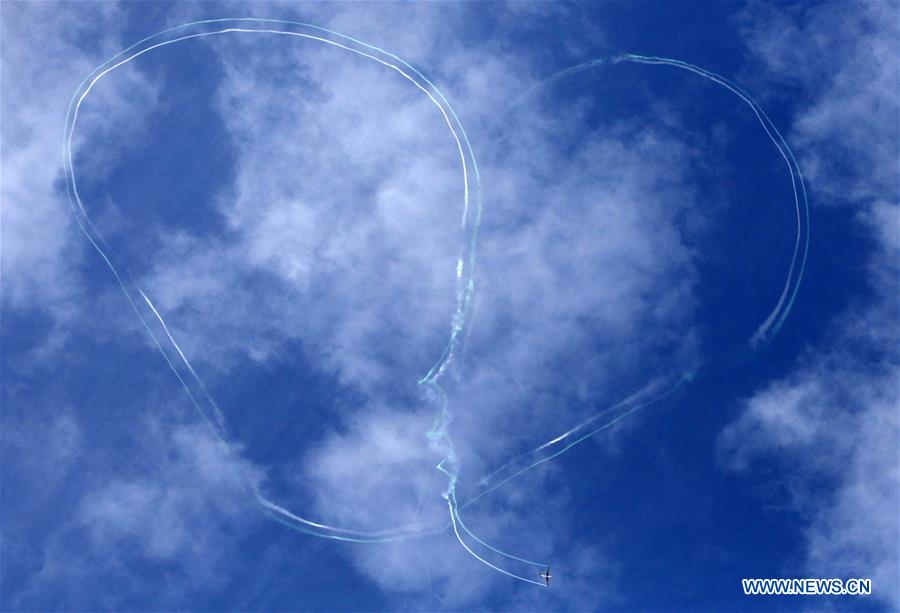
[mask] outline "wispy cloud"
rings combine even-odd
[[[896,93],[899,88],[896,59],[900,50],[900,28],[896,3],[869,2],[848,6],[836,2],[820,6],[800,5],[786,10],[776,5],[753,2],[743,14],[745,41],[762,69],[754,75],[760,80],[801,90],[802,97],[791,132],[791,142],[802,152],[801,164],[818,202],[829,201],[840,204],[896,196],[897,185],[895,168],[898,112],[900,107]]]
[[[241,566],[235,547],[260,518],[253,507],[251,485],[262,481],[261,471],[222,446],[207,430],[198,426],[168,426],[152,417],[142,420],[138,427],[129,425],[116,434],[127,436],[135,459],[123,462],[122,450],[109,441],[95,440],[93,454],[86,451],[84,429],[70,411],[55,421],[53,427],[45,430],[32,420],[26,434],[14,432],[5,437],[4,469],[43,480],[46,489],[27,488],[29,510],[5,502],[4,521],[4,556],[15,555],[18,561],[12,572],[21,572],[21,566],[35,568],[20,586],[12,586],[4,595],[4,607],[27,610],[54,609],[120,608],[136,599],[151,608],[177,606],[196,593],[209,594],[226,586],[222,570],[234,571]],[[30,465],[38,448],[49,448],[40,470]],[[167,590],[160,592],[153,578],[159,571],[168,573]],[[118,458],[117,463],[99,462],[97,456]],[[100,584],[122,589],[96,591]],[[5,561],[5,572],[9,574],[11,565]]]
[[[900,501],[900,426],[898,377],[900,373],[898,307],[900,268],[900,196],[896,180],[898,153],[898,14],[896,4],[869,3],[856,5],[827,5],[784,11],[756,4],[745,13],[747,42],[766,69],[767,79],[778,79],[802,90],[804,102],[797,108],[791,136],[799,144],[810,185],[818,201],[855,209],[855,230],[868,237],[868,290],[832,323],[821,345],[808,350],[790,375],[769,384],[746,401],[742,415],[722,432],[720,443],[728,466],[746,471],[765,458],[779,462],[792,507],[808,522],[804,568],[784,568],[791,575],[805,572],[817,576],[872,577],[874,595],[890,607],[899,601],[897,577],[900,572],[900,531],[896,520]]]
[[[4,139],[2,143],[3,179],[0,190],[3,237],[0,253],[2,264],[2,304],[7,316],[3,324],[8,327],[11,317],[46,317],[48,323],[40,341],[34,343],[30,356],[37,360],[64,347],[68,327],[78,315],[84,298],[83,256],[86,246],[71,215],[63,181],[60,120],[65,117],[68,101],[84,74],[116,50],[120,43],[122,12],[115,3],[87,6],[10,3],[3,5],[2,46],[4,69],[2,106]],[[121,143],[120,136],[136,136],[144,128],[143,99],[155,97],[156,85],[139,72],[126,70],[120,81],[97,92],[97,106],[86,112],[84,119],[87,130],[106,135],[110,146],[99,151],[76,143],[79,160],[96,176],[104,176]]]

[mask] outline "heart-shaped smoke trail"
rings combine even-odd
[[[426,399],[435,406],[434,424],[426,435],[443,459],[436,467],[449,479],[444,493],[451,521],[438,529],[412,524],[370,533],[329,525],[300,516],[264,496],[256,486],[247,486],[264,510],[278,521],[294,529],[323,538],[354,542],[387,542],[441,532],[451,527],[460,544],[474,557],[494,570],[521,581],[544,587],[544,583],[512,573],[482,558],[467,544],[459,529],[485,548],[514,561],[543,568],[544,564],[511,555],[481,540],[467,528],[458,511],[521,474],[561,454],[641,408],[661,401],[703,373],[681,373],[650,385],[501,467],[478,483],[485,489],[461,506],[457,503],[456,488],[460,467],[450,433],[452,414],[441,381],[449,376],[471,319],[477,237],[482,213],[480,178],[475,157],[463,126],[446,98],[431,81],[402,59],[379,48],[331,30],[309,24],[280,20],[246,18],[197,21],[169,28],[135,43],[94,69],[81,83],[70,102],[63,141],[65,174],[70,204],[79,227],[111,272],[130,305],[195,407],[225,447],[231,443],[223,413],[170,331],[166,321],[128,269],[113,253],[91,220],[80,197],[73,162],[72,144],[80,108],[96,83],[116,69],[153,50],[190,39],[229,34],[277,35],[298,37],[342,49],[394,70],[429,99],[440,113],[458,150],[463,182],[463,202],[460,224],[461,241],[456,267],[456,305],[450,327],[450,335],[439,358],[419,381]],[[730,90],[748,104],[787,163],[791,175],[798,222],[797,239],[785,287],[779,301],[751,341],[751,348],[775,336],[783,324],[793,303],[805,268],[809,237],[806,195],[799,169],[783,138],[757,103],[741,89],[718,75],[676,60],[623,54],[610,60],[614,63],[626,62],[669,65],[693,72]],[[604,60],[593,60],[560,72],[537,85],[544,86],[568,75],[604,64]]]

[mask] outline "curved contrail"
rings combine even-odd
[[[162,315],[125,265],[117,261],[90,218],[80,196],[73,162],[72,143],[81,106],[96,84],[106,75],[152,50],[191,39],[232,33],[286,35],[312,40],[354,53],[393,70],[423,93],[439,111],[454,140],[459,155],[463,182],[463,210],[459,224],[465,237],[456,263],[457,299],[449,339],[438,359],[419,383],[433,391],[432,396],[445,397],[438,383],[453,359],[469,317],[474,286],[473,273],[477,232],[481,216],[480,179],[474,155],[466,133],[455,112],[437,87],[413,67],[398,57],[377,47],[328,29],[299,22],[251,18],[197,21],[169,28],[139,41],[92,70],[76,90],[68,108],[63,144],[67,191],[78,226],[110,270],[155,345],[181,384],[198,413],[209,425],[223,445],[228,445],[229,439],[223,413],[174,337]],[[430,533],[415,525],[374,532],[345,529],[310,520],[296,514],[268,499],[254,486],[254,495],[265,510],[295,528],[326,538],[364,542],[380,542]],[[434,433],[449,460],[456,460],[448,428],[451,417],[446,402],[441,402]],[[449,474],[449,492],[455,484],[456,474],[455,470]],[[458,466],[458,462],[452,461],[447,464]]]
[[[746,91],[722,76],[689,63],[673,59],[633,54],[624,54],[606,58],[592,59],[558,72],[534,85],[510,104],[510,109],[542,88],[563,78],[595,67],[626,62],[651,65],[667,65],[694,73],[723,87],[737,96],[750,107],[763,129],[786,163],[790,175],[797,225],[793,252],[783,289],[773,309],[758,327],[747,343],[752,350],[773,339],[778,333],[789,315],[800,287],[807,263],[810,238],[808,197],[799,166],[788,144],[762,108]],[[546,462],[555,458],[642,408],[652,406],[672,396],[686,385],[711,372],[711,368],[686,371],[653,383],[619,402],[605,408],[561,434],[507,462],[479,480],[480,492],[465,502],[460,508],[465,508],[517,477]],[[612,412],[617,412],[616,416],[597,425],[598,421]],[[594,429],[581,433],[591,425]]]

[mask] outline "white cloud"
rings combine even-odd
[[[888,606],[895,606],[900,598],[900,530],[897,519],[900,497],[900,361],[897,348],[900,342],[897,318],[900,270],[900,213],[896,177],[898,153],[898,7],[890,2],[805,6],[788,12],[756,4],[745,14],[748,43],[768,72],[766,78],[788,82],[801,90],[805,102],[798,108],[788,141],[797,142],[815,199],[855,208],[856,229],[869,238],[869,251],[859,255],[867,264],[868,290],[831,324],[822,345],[809,349],[791,375],[769,384],[746,401],[741,416],[721,433],[723,460],[734,469],[750,470],[763,458],[778,462],[793,506],[807,522],[805,562],[784,572],[816,576],[872,577],[874,596]]]
[[[128,545],[132,555],[142,555],[151,559],[176,561],[195,570],[205,568],[204,579],[213,579],[213,566],[208,558],[210,551],[217,548],[216,541],[226,539],[222,529],[226,524],[247,520],[254,505],[253,490],[262,480],[263,474],[234,451],[227,449],[205,429],[198,426],[179,428],[162,434],[146,451],[164,457],[158,462],[155,477],[145,473],[132,476],[112,476],[106,483],[84,494],[80,507],[78,521],[89,527],[93,540],[99,548],[114,552],[130,540],[138,544],[137,551]]]
[[[4,514],[4,536],[15,536],[3,553],[15,552],[19,561],[16,572],[28,568],[27,580],[4,594],[4,605],[15,609],[36,610],[52,608],[61,610],[118,609],[137,600],[149,608],[180,608],[196,594],[209,595],[228,585],[226,577],[242,567],[237,545],[261,519],[251,491],[265,476],[233,450],[228,450],[200,426],[167,426],[150,417],[126,424],[118,433],[126,438],[131,454],[123,454],[111,440],[96,440],[88,447],[81,443],[78,454],[64,462],[58,462],[61,452],[71,456],[72,440],[83,440],[82,429],[74,415],[65,415],[42,440],[54,465],[52,474],[66,477],[49,483],[45,494],[38,496],[31,490]],[[23,450],[8,458],[7,470],[13,469],[17,475],[46,480],[49,476],[33,469],[33,450]],[[166,568],[166,590],[160,590],[153,575]],[[33,423],[28,431],[34,436],[44,431]],[[30,539],[21,539],[20,533],[33,534]]]
[[[900,527],[896,518],[900,502],[900,380],[900,329],[896,317],[900,287],[900,245],[897,222],[900,207],[879,201],[858,219],[878,242],[870,258],[871,303],[856,306],[841,314],[830,327],[827,344],[808,350],[792,374],[768,385],[746,401],[740,416],[722,431],[719,442],[723,460],[729,468],[751,475],[759,461],[775,461],[780,467],[778,480],[791,508],[806,521],[806,557],[799,568],[785,559],[784,572],[790,575],[865,577],[873,579],[873,596],[890,607],[900,599]]]
[[[55,323],[46,340],[47,347],[58,346],[65,327],[79,310],[80,268],[87,244],[78,231],[64,190],[62,166],[62,139],[68,102],[82,78],[94,67],[116,51],[122,14],[114,3],[88,5],[19,3],[4,4],[2,48],[4,76],[2,98],[3,140],[2,144],[3,178],[0,194],[2,202],[2,308],[24,313],[35,312],[50,315]],[[97,107],[85,108],[82,128],[103,134],[130,135],[140,130],[142,99],[153,96],[154,87],[134,71],[126,71],[115,87],[98,88]],[[79,161],[99,174],[111,151],[99,153],[79,149]]]
[[[836,333],[843,337],[834,351],[813,353],[789,378],[775,382],[749,399],[740,417],[721,433],[720,444],[727,463],[736,470],[750,471],[760,459],[771,458],[781,465],[780,473],[792,499],[788,501],[808,522],[806,560],[802,568],[787,568],[783,571],[794,576],[808,572],[811,576],[872,577],[875,597],[887,603],[895,603],[900,596],[896,579],[900,570],[900,530],[897,523],[897,510],[900,506],[900,453],[897,442],[900,438],[898,413],[900,365],[895,356],[877,366],[853,353],[854,333],[847,330]],[[852,321],[864,328],[875,322]],[[895,326],[895,322],[881,322],[881,326]]]
[[[865,2],[856,4],[828,3],[821,5],[800,5],[791,8],[754,2],[743,15],[745,41],[763,68],[760,80],[800,89],[803,98],[788,139],[801,154],[801,166],[817,199],[846,204],[887,197],[895,200],[898,196],[896,173],[896,144],[900,135],[900,76],[897,69],[897,58],[900,53],[900,16],[896,2]]]

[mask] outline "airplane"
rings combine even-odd
[[[543,579],[548,587],[551,579],[550,568],[548,564],[546,571],[540,574],[540,578]]]

